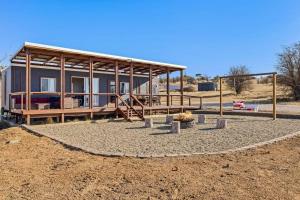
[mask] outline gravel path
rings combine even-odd
[[[94,122],[81,122],[60,124],[38,125],[30,126],[31,129],[45,135],[56,139],[70,145],[78,147],[85,150],[100,153],[117,153],[129,155],[139,155],[144,156],[168,154],[182,154],[212,152],[222,151],[246,146],[261,142],[264,142],[282,136],[293,133],[300,130],[300,125],[299,120],[289,119],[278,119],[274,122],[272,119],[260,117],[230,116],[223,117],[228,120],[228,129],[215,129],[216,119],[220,117],[216,115],[207,115],[207,123],[203,125],[198,124],[194,127],[189,129],[182,129],[181,134],[174,134],[169,132],[170,126],[163,123],[165,118],[154,118],[154,128],[144,128],[144,122],[138,121],[131,123],[123,121],[108,121],[101,120]]]

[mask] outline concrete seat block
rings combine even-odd
[[[172,123],[171,132],[174,133],[180,133],[180,129],[181,131],[180,126],[180,122],[178,121],[173,121]]]
[[[172,124],[172,123],[174,119],[175,118],[171,115],[167,115],[166,118],[166,124]]]
[[[225,119],[217,119],[216,128],[218,129],[222,129],[227,128],[227,120]]]
[[[202,114],[199,114],[198,117],[198,123],[204,124],[205,122],[206,124],[206,115]]]
[[[153,128],[153,119],[151,118],[146,118],[145,121],[145,127],[148,128]]]

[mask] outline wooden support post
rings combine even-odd
[[[26,110],[30,110],[31,108],[31,79],[30,75],[31,77],[30,63],[31,57],[30,53],[28,49],[26,49]],[[28,120],[28,117],[27,118]]]
[[[65,117],[63,112],[61,115],[61,123],[64,123],[65,121]]]
[[[24,103],[24,99],[23,101],[24,96],[22,92],[21,95],[21,110],[22,112],[24,108],[24,104],[23,106]]]
[[[11,94],[9,94],[9,98],[7,99],[9,99],[8,104],[9,102],[9,110],[13,109],[12,108],[12,104],[11,100],[12,102],[12,98]],[[15,108],[15,104],[13,108],[14,110]]]
[[[170,106],[170,73],[168,68],[167,71],[167,106]]]
[[[183,75],[184,77],[183,72],[185,71],[181,70],[180,71],[180,98],[181,112],[183,112]]]
[[[273,77],[273,120],[276,120],[276,97],[277,99],[276,90],[276,75],[274,72]]]
[[[129,86],[130,94],[130,105],[132,108],[133,104],[133,97],[132,99],[133,91],[133,64],[131,61],[130,69],[129,80],[130,78],[129,82],[130,82]]]
[[[223,116],[223,109],[222,94],[222,78],[219,78],[219,85],[220,89],[219,87],[220,95],[220,116]]]
[[[115,92],[116,96],[115,101],[115,108],[118,108],[119,105],[117,95],[119,95],[119,70],[118,63],[116,60],[115,65]]]
[[[153,79],[152,66],[150,66],[149,69],[149,102],[150,110],[149,112],[151,112],[148,114],[152,115],[153,98]]]
[[[152,107],[153,101],[153,82],[152,77],[153,79],[152,70],[152,66],[150,66],[149,71],[149,106]]]
[[[89,108],[91,109],[90,118],[93,119],[93,110],[92,112],[93,106],[93,61],[91,57],[89,60]]]
[[[200,97],[200,109],[202,110],[203,107],[202,106],[203,104],[202,97]]]
[[[26,121],[27,125],[30,125],[30,115],[27,115],[26,117]]]
[[[61,68],[60,87],[61,92],[60,97],[60,107],[63,111],[63,113],[61,115],[61,122],[64,123],[64,106],[65,90],[65,59],[63,54],[62,54],[60,60]]]

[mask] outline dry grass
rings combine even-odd
[[[234,91],[231,90],[226,84],[227,83],[224,84],[223,93],[223,102],[232,102],[238,100],[257,101],[262,102],[266,102],[271,101],[273,92],[272,93],[273,87],[271,83],[265,84],[257,84],[256,80],[252,80],[252,83],[250,87],[239,95],[235,95]],[[185,94],[195,96],[200,96],[204,97],[203,100],[204,103],[219,102],[219,91],[203,91],[201,92],[198,91],[194,92],[185,92]],[[277,98],[280,99],[284,99],[289,96],[289,95],[285,88],[281,86],[277,85]],[[180,98],[178,97],[173,97],[173,104],[175,105],[179,105],[180,103]],[[300,105],[300,102],[289,101],[286,103],[296,105]],[[194,104],[199,104],[199,100],[197,99],[191,99],[193,105]],[[166,104],[166,99],[164,96],[161,100],[163,104]],[[184,99],[185,106],[186,105],[188,105],[188,99]],[[179,92],[171,92],[171,94],[179,94]],[[161,92],[161,94],[165,94],[165,92]]]
[[[191,112],[186,112],[184,113],[177,114],[179,115],[175,118],[176,121],[187,122],[185,121],[190,121],[194,120],[193,116]]]

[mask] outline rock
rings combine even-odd
[[[166,124],[172,124],[174,117],[171,115],[167,115],[166,118]]]
[[[227,128],[227,120],[225,119],[217,119],[216,128],[218,129],[222,129]]]
[[[225,164],[227,165],[223,165],[222,168],[229,168],[229,164]]]
[[[206,115],[202,114],[199,114],[198,117],[198,123],[204,124],[205,122],[206,124]]]
[[[171,170],[174,171],[178,171],[178,168],[179,167],[175,166],[174,167],[173,166]]]
[[[7,140],[7,144],[16,144],[20,142],[20,139],[16,139],[8,141]]]
[[[173,133],[180,133],[180,122],[178,121],[173,121],[171,131]]]
[[[151,118],[146,118],[145,121],[145,127],[148,128],[153,128],[153,119]]]

